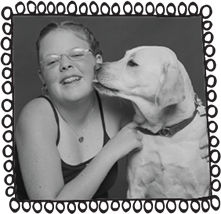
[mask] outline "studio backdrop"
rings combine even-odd
[[[35,44],[39,34],[42,28],[52,21],[58,22],[71,20],[77,22],[82,23],[92,31],[97,39],[100,43],[100,47],[103,53],[103,61],[116,61],[123,57],[126,51],[132,48],[145,45],[152,46],[165,46],[173,50],[188,72],[195,91],[205,104],[205,90],[204,77],[205,73],[202,37],[201,17],[176,17],[172,18],[168,17],[126,16],[120,17],[66,16],[20,16],[13,18],[13,63],[14,103],[14,123],[16,124],[20,113],[22,109],[31,99],[35,98],[41,94],[41,82],[38,76],[38,69],[37,54]],[[117,181],[110,191],[110,198],[126,198],[127,183],[125,176],[125,157],[119,161],[119,171]]]

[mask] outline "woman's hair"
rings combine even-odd
[[[60,23],[52,22],[50,23],[42,29],[36,43],[36,45],[38,60],[39,61],[40,56],[39,58],[40,43],[41,41],[46,35],[52,31],[59,29],[71,30],[74,31],[75,35],[81,39],[85,40],[89,44],[91,49],[94,53],[95,55],[99,54],[102,55],[102,53],[99,46],[99,42],[96,39],[93,34],[88,28],[81,24],[70,21],[65,21]]]

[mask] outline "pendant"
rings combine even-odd
[[[84,140],[84,137],[83,136],[78,139],[81,144]]]

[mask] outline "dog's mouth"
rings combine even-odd
[[[111,91],[114,95],[115,94],[119,92],[119,90],[117,89],[109,87],[111,86],[106,86],[96,80],[93,80],[92,82],[92,86],[100,92],[108,95]]]

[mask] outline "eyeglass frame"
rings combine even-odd
[[[67,54],[59,54],[61,55],[57,54],[51,54],[46,57],[50,56],[54,56],[58,57],[59,61],[59,63],[51,67],[52,68],[59,64],[60,64],[62,57],[63,56],[65,55],[69,60],[73,61],[77,61],[83,59],[85,57],[86,53],[90,52],[95,55],[95,53],[90,49],[76,48],[72,48],[72,49],[71,48]],[[73,50],[74,49],[78,49],[86,51],[85,52],[85,56],[84,54],[81,58],[77,59],[74,59],[70,58],[69,53],[70,55],[71,50]],[[39,62],[39,63],[44,65],[46,68],[45,64],[44,63],[44,58],[43,60]]]

